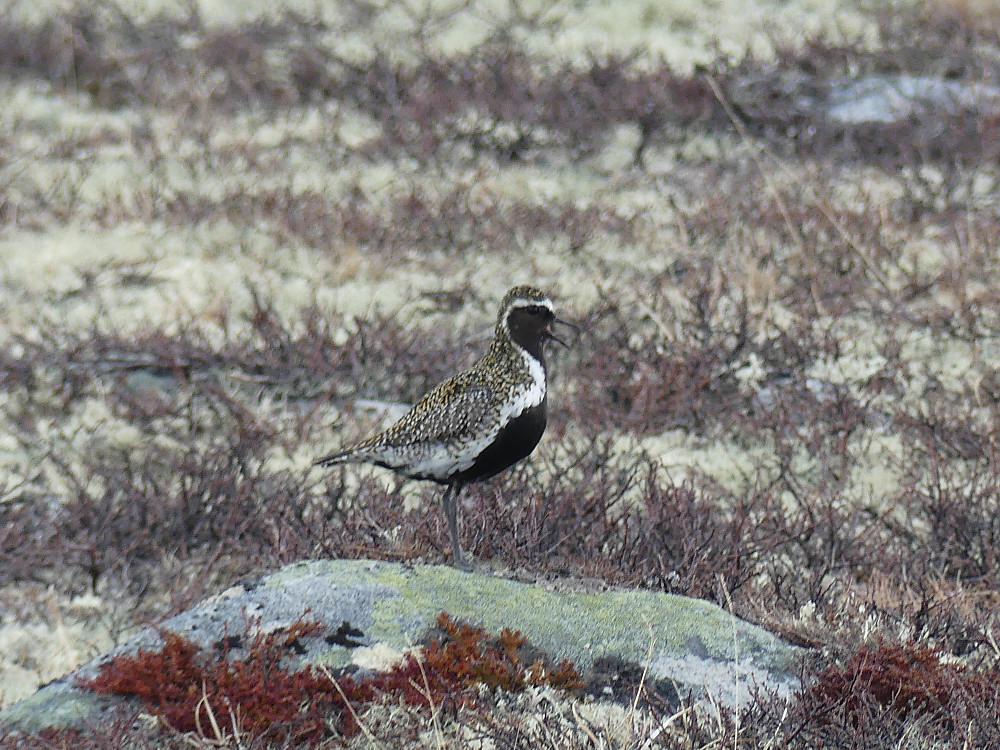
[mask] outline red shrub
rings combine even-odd
[[[316,742],[329,734],[327,719],[331,712],[340,713],[340,728],[346,735],[355,734],[357,727],[350,712],[343,712],[344,699],[328,677],[311,669],[287,672],[280,663],[301,637],[316,634],[321,628],[319,624],[300,621],[280,632],[256,635],[250,640],[245,658],[228,658],[228,647],[219,660],[206,659],[196,644],[175,633],[162,630],[163,648],[159,651],[140,650],[134,655],[116,657],[102,668],[99,675],[80,686],[99,693],[134,696],[151,712],[180,732],[212,733],[212,716],[222,732],[228,734],[234,726],[254,736],[308,743]],[[338,680],[345,695],[354,700],[370,699],[371,693],[345,676]]]
[[[875,647],[864,645],[848,659],[844,666],[831,666],[819,674],[817,681],[803,694],[803,702],[818,715],[834,710],[842,710],[853,724],[862,722],[862,715],[877,710],[888,712],[895,719],[904,719],[911,715],[943,714],[951,709],[953,702],[972,696],[980,703],[997,703],[1000,698],[1000,675],[994,670],[976,672],[960,665],[944,662],[938,649],[924,644],[885,644],[880,639]]]
[[[331,726],[346,737],[360,731],[353,710],[347,710],[346,700],[355,706],[389,694],[413,706],[450,702],[471,705],[476,701],[475,683],[510,691],[523,690],[526,686],[548,684],[568,691],[583,685],[572,664],[564,659],[555,669],[548,669],[540,657],[525,665],[524,655],[530,653],[525,637],[506,629],[494,640],[481,628],[455,622],[444,612],[437,619],[445,637],[431,641],[420,659],[410,654],[396,668],[373,679],[358,682],[348,676],[339,676],[335,685],[328,674],[310,668],[288,672],[281,664],[297,647],[299,638],[316,635],[323,629],[319,624],[301,621],[280,632],[247,637],[246,654],[240,658],[231,657],[227,643],[218,659],[208,658],[194,642],[167,630],[160,632],[164,643],[161,651],[141,650],[133,655],[116,657],[102,667],[98,677],[80,682],[82,688],[105,694],[135,696],[150,711],[178,731],[214,736],[215,729],[228,736],[236,726],[241,733],[271,741],[312,745],[332,735]]]

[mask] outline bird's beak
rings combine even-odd
[[[570,348],[570,345],[553,333],[552,329],[552,325],[560,324],[568,327],[579,333],[579,326],[566,320],[555,317],[551,322],[547,332],[548,338],[557,342],[566,348]]]

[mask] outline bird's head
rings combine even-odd
[[[553,340],[565,346],[569,345],[556,335],[553,329],[556,324],[561,324],[576,328],[573,324],[559,318],[555,315],[552,301],[547,295],[534,287],[524,285],[512,288],[505,296],[500,309],[497,325],[498,333],[504,331],[509,335],[512,341],[540,359],[542,347],[546,341]]]

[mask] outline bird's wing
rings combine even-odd
[[[419,402],[396,423],[366,443],[374,447],[402,447],[419,443],[431,443],[446,444],[480,434],[489,429],[488,420],[497,411],[493,408],[494,396],[493,390],[487,385],[470,380],[456,378],[445,382],[425,395]]]
[[[347,448],[317,460],[314,465],[328,466],[343,463],[372,461],[393,467],[412,458],[411,449],[418,447],[418,453],[429,455],[469,441],[470,437],[488,437],[491,431],[490,418],[497,415],[494,403],[494,391],[470,371],[444,382],[429,392],[395,423],[383,431]]]

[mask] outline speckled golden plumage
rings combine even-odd
[[[464,566],[457,537],[454,500],[463,484],[488,478],[528,455],[538,442],[545,427],[546,375],[543,347],[546,340],[555,338],[550,327],[556,321],[550,299],[542,292],[530,286],[516,286],[505,295],[498,314],[494,338],[487,353],[469,369],[441,383],[419,400],[401,419],[387,429],[348,448],[315,462],[324,466],[365,461],[389,468],[410,477],[431,480],[448,485],[444,500],[450,528],[456,565]]]

